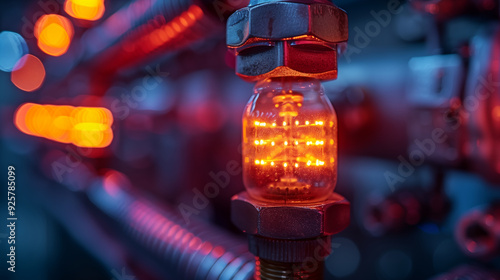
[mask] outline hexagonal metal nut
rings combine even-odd
[[[335,43],[346,42],[348,38],[348,21],[346,12],[331,3],[315,3],[309,4],[290,2],[271,2],[244,8],[237,11],[230,16],[227,23],[227,45],[231,47],[236,47],[244,45],[249,39],[254,38],[273,40],[278,40],[306,35],[314,36],[318,39],[330,43]]]
[[[288,40],[286,41],[277,41],[272,43],[264,42],[256,43],[247,45],[245,50],[237,53],[235,70],[237,75],[243,79],[249,81],[257,81],[272,77],[286,76],[309,77],[323,80],[336,79],[338,70],[337,63],[337,50],[336,46],[328,47],[316,41],[308,40],[298,40],[296,41]]]
[[[236,195],[232,198],[231,213],[231,217],[234,224],[241,230],[249,234],[257,235],[270,238],[283,239],[303,239],[335,234],[343,230],[349,225],[350,217],[350,203],[343,197],[338,194],[334,193],[325,201],[317,203],[295,205],[293,204],[277,204],[264,202],[253,199],[245,192]]]

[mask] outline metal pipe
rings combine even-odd
[[[185,222],[181,216],[172,209],[157,206],[152,202],[131,191],[124,188],[115,182],[109,182],[105,180],[100,180],[88,189],[87,193],[91,201],[100,209],[116,221],[145,248],[149,248],[164,264],[169,273],[168,279],[251,279],[254,272],[254,257],[248,251],[246,244],[240,240],[231,236],[224,232],[200,221]]]
[[[233,12],[248,1],[206,0],[136,0],[125,6],[113,14],[101,25],[86,32],[83,37],[84,50],[84,60],[91,62],[92,68],[101,73],[109,73],[122,68],[131,67],[153,58],[185,47],[224,31],[224,14]]]

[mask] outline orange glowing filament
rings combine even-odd
[[[252,98],[247,106],[243,119],[243,160],[245,185],[250,194],[259,199],[265,200],[298,203],[305,201],[319,201],[326,198],[333,190],[336,180],[337,164],[336,160],[337,150],[336,116],[330,103],[323,95],[320,84],[313,81],[299,82],[290,81],[283,78],[284,80],[268,80],[260,83],[256,88],[256,93]]]
[[[70,16],[74,18],[92,21],[98,20],[103,16],[105,9],[104,0],[66,0],[64,7],[64,9]]]
[[[36,39],[38,39],[37,44],[42,51],[53,56],[60,56],[67,52],[73,36],[74,31],[71,22],[66,18],[62,16],[54,14],[50,14],[48,15],[44,15],[37,20],[34,30]]]
[[[69,106],[43,105],[27,103],[19,107],[16,112],[14,119],[14,123],[19,130],[26,134],[44,138],[63,143],[71,143],[77,146],[100,148],[108,146],[114,137],[111,128],[113,121],[112,113],[106,108],[77,107]]]

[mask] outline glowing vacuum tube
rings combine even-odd
[[[244,183],[250,196],[258,200],[283,203],[308,203],[321,201],[327,199],[334,189],[336,184],[337,170],[337,121],[335,112],[330,102],[324,93],[321,83],[316,79],[296,77],[279,77],[264,80],[256,84],[253,95],[247,105],[243,117],[243,149]]]

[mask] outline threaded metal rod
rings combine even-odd
[[[311,280],[319,280],[323,279],[324,267],[324,261],[320,260],[308,259],[301,263],[289,263],[272,261],[256,257],[256,265],[255,280],[281,280],[285,279],[294,280],[304,279]]]

